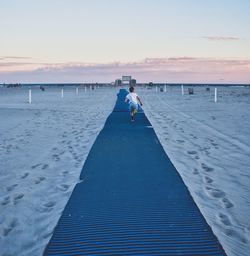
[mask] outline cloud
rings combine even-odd
[[[31,57],[17,56],[0,56],[0,60],[18,60],[31,59]]]
[[[249,83],[250,79],[250,60],[238,59],[226,59],[204,58],[185,57],[155,58],[145,58],[144,60],[131,62],[95,63],[76,63],[72,62],[62,63],[36,63],[24,62],[23,66],[18,62],[2,63],[3,68],[0,61],[0,82],[76,82],[110,82],[124,75],[131,75],[141,82],[153,81],[164,82],[195,82],[199,83],[204,82],[226,82],[231,83],[235,82],[242,83]]]
[[[239,37],[229,36],[205,36],[202,38],[207,39],[213,41],[233,41],[240,40],[240,39]]]

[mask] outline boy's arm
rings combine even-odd
[[[141,106],[143,105],[139,97],[140,96],[137,96],[137,100],[138,100]]]

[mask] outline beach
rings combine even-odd
[[[49,87],[43,92],[37,87],[32,89],[32,104],[28,103],[28,87],[23,88],[0,88],[0,193],[0,255],[42,255],[45,247],[49,240],[74,187],[79,181],[79,175],[86,158],[95,140],[113,109],[119,88],[106,87],[93,90],[83,88],[65,87],[63,97],[59,87]],[[250,87],[227,86],[218,88],[218,101],[214,103],[214,87],[210,86],[209,92],[205,87],[194,87],[194,95],[188,95],[186,86],[182,96],[180,86],[166,86],[166,93],[159,90],[143,88],[136,89],[143,102],[143,108],[157,135],[165,151],[181,176],[202,213],[228,255],[247,255],[250,250],[250,220],[249,216],[250,204],[250,141],[250,118],[249,114],[250,104]]]
[[[185,94],[181,95],[181,89],[177,87],[167,88],[167,93],[149,93],[144,91],[141,95],[145,102],[144,109],[147,116],[152,124],[163,147],[181,176],[198,206],[228,255],[248,255],[250,250],[250,219],[248,214],[250,207],[250,168],[250,133],[249,129],[250,121],[249,111],[250,107],[250,87],[217,87],[218,97],[216,104],[214,100],[214,87],[212,86],[208,92],[205,87],[194,87],[194,95],[188,95],[188,88],[185,88]]]
[[[0,166],[0,255],[41,255],[52,234],[54,228],[68,200],[75,185],[79,180],[79,175],[88,153],[95,139],[102,128],[108,115],[112,111],[116,96],[113,90],[106,89],[93,91],[88,89],[86,93],[80,89],[78,94],[71,88],[64,88],[64,99],[61,98],[61,89],[51,88],[43,92],[38,88],[32,90],[32,104],[28,104],[28,89],[1,89],[0,112],[1,119],[0,132],[0,153],[1,157]]]

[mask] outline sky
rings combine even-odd
[[[35,83],[46,82],[50,83],[69,82],[110,82],[124,75],[132,75],[139,83],[148,81],[169,83],[250,83],[250,0],[244,0],[21,0],[0,0],[0,83]]]

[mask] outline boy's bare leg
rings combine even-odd
[[[131,110],[130,114],[131,116],[131,121],[134,121],[134,110],[135,109]]]

